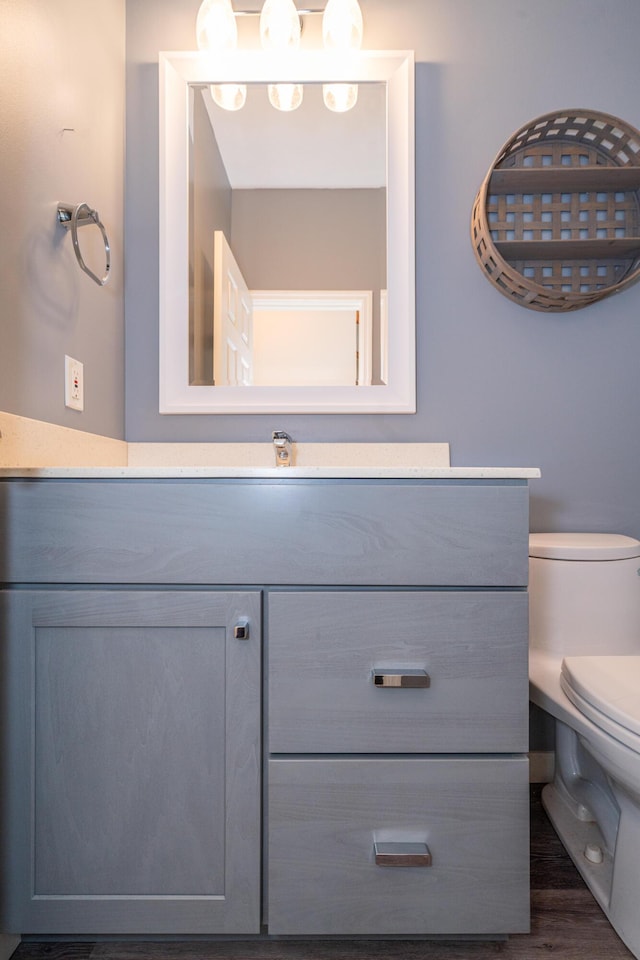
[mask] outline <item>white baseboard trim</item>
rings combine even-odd
[[[529,754],[529,779],[530,783],[547,783],[552,782],[554,774],[555,758],[555,753],[552,751],[534,751]]]

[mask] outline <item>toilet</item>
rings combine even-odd
[[[615,930],[635,956],[640,956],[640,541],[618,534],[544,533],[529,536],[530,602],[530,699],[555,718],[555,779],[543,789],[542,801],[559,837]]]

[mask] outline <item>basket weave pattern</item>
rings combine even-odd
[[[501,150],[479,190],[473,206],[471,232],[475,254],[487,277],[503,294],[521,305],[543,311],[571,311],[590,304],[633,283],[640,275],[640,248],[616,253],[614,242],[605,254],[581,258],[574,242],[566,252],[539,253],[528,260],[526,243],[519,246],[518,254],[503,255],[496,245],[503,244],[512,252],[518,241],[615,241],[638,237],[640,230],[640,205],[638,189],[613,188],[581,190],[570,186],[570,171],[584,168],[640,167],[640,133],[614,117],[585,111],[570,111],[542,116],[519,130]],[[534,193],[491,191],[491,181],[495,170],[536,170],[551,174],[550,185]],[[553,171],[562,169],[564,188],[553,182]]]

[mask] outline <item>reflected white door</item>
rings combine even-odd
[[[255,348],[255,361],[254,382],[261,385],[312,385],[317,386],[356,385],[358,361],[357,324],[357,311],[331,311],[311,310],[295,312],[256,310],[254,320]]]
[[[213,329],[214,381],[216,386],[229,386],[249,385],[253,383],[253,311],[252,298],[229,245],[222,231],[214,231],[214,304]]]
[[[372,384],[372,291],[253,291],[254,384],[270,386],[345,386]]]

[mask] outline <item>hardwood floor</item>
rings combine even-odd
[[[365,940],[251,941],[203,941],[66,943],[62,942],[22,942],[11,960],[488,960],[495,957],[504,960],[535,960],[552,955],[555,960],[634,960],[633,956],[620,940],[591,895],[554,832],[540,804],[540,784],[532,787],[531,818],[531,887],[532,929],[529,935],[515,935],[504,941],[369,941]]]

